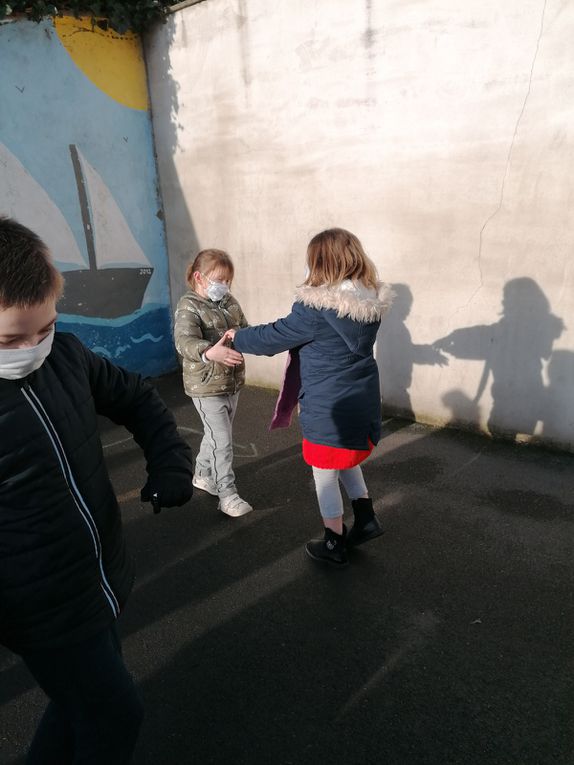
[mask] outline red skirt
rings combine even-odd
[[[364,461],[371,453],[374,446],[369,439],[369,448],[365,450],[359,450],[342,448],[323,445],[315,444],[303,439],[302,446],[303,460],[311,466],[324,469],[348,469],[354,467]]]

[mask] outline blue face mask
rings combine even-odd
[[[208,286],[206,290],[206,293],[209,299],[215,302],[219,301],[229,293],[229,286],[223,282],[213,281],[204,275],[204,277],[208,283]]]

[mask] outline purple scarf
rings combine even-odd
[[[295,348],[289,351],[285,368],[281,390],[280,390],[271,422],[269,426],[269,430],[290,426],[292,414],[297,404],[301,386],[300,370],[299,349]]]

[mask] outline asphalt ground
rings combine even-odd
[[[113,481],[121,501],[129,547],[137,562],[138,580],[120,624],[126,660],[144,697],[146,716],[135,758],[135,764],[302,765],[337,763],[348,765],[574,765],[573,609],[574,559],[574,456],[499,442],[475,435],[388,420],[382,440],[363,469],[386,533],[353,553],[347,570],[325,569],[304,555],[304,542],[321,530],[310,470],[301,460],[299,428],[267,432],[276,393],[251,387],[241,393],[234,436],[238,487],[256,510],[246,517],[232,520],[217,510],[217,499],[198,491],[187,506],[155,515],[138,501],[145,474],[142,455],[124,430],[104,424],[102,436]],[[0,650],[0,763],[19,765],[46,701],[17,657]],[[201,437],[199,418],[182,392],[179,374],[156,381],[195,453]]]

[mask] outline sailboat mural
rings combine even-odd
[[[0,165],[2,169],[2,183],[0,187],[0,213],[13,217],[36,232],[46,242],[58,264],[65,265],[65,293],[58,305],[59,313],[102,319],[111,319],[131,314],[142,307],[145,292],[154,270],[132,233],[121,211],[103,180],[74,144],[69,147],[76,180],[80,210],[88,257],[88,265],[84,260],[72,231],[64,215],[51,197],[4,144],[0,143]]]
[[[67,271],[65,293],[58,307],[63,313],[104,318],[115,318],[133,313],[142,306],[145,291],[153,273],[153,267],[134,237],[122,213],[102,178],[74,144],[69,146],[77,186],[80,209],[88,256],[88,266],[80,259],[81,269]]]
[[[38,234],[51,251],[54,261],[65,277],[64,295],[58,304],[57,331],[75,334],[91,351],[129,370],[154,377],[178,368],[172,338],[167,253],[163,223],[141,40],[92,27],[90,20],[69,17],[32,24],[22,19],[0,27],[2,55],[0,79],[0,215],[12,217]]]
[[[84,263],[75,237],[63,213],[43,187],[35,179],[18,159],[4,144],[0,142],[0,162],[1,172],[0,195],[0,214],[14,218],[37,233],[48,246],[58,264],[66,266]]]

